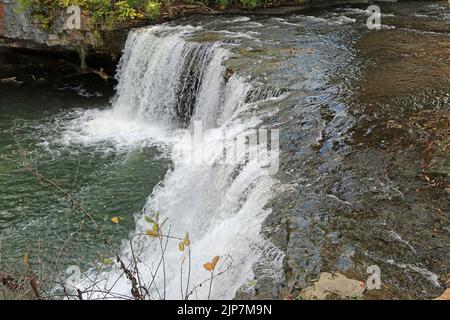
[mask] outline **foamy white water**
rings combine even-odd
[[[119,84],[112,109],[105,111],[89,111],[72,121],[64,137],[67,141],[89,144],[107,140],[123,145],[134,145],[144,140],[149,140],[169,146],[174,167],[149,197],[142,214],[137,216],[135,234],[143,233],[153,226],[143,218],[160,211],[161,219],[167,218],[171,229],[171,235],[184,237],[185,232],[189,232],[192,243],[190,286],[188,291],[209,277],[209,273],[201,266],[216,256],[224,257],[228,254],[232,259],[231,268],[222,276],[214,281],[211,298],[232,299],[238,288],[253,278],[252,265],[262,259],[271,271],[281,270],[282,253],[260,235],[261,224],[270,212],[265,206],[273,196],[277,182],[269,175],[270,152],[260,154],[259,158],[228,164],[222,163],[223,151],[234,152],[234,137],[249,133],[262,122],[261,116],[253,112],[251,117],[244,112],[260,99],[272,98],[276,93],[255,91],[252,86],[235,74],[226,81],[224,61],[230,54],[221,42],[195,43],[185,40],[185,36],[198,29],[190,27],[174,27],[160,26],[133,31],[129,35],[118,73]],[[131,248],[130,241],[124,241],[121,256],[126,263],[130,262],[132,251],[139,252],[140,258],[139,268],[144,286],[149,287],[161,256],[159,241],[146,237],[133,237]],[[182,299],[180,285],[180,265],[184,255],[178,251],[178,241],[169,241],[165,257],[166,299]],[[91,276],[101,280],[96,287],[112,294],[96,293],[91,298],[113,297],[117,294],[131,296],[131,284],[115,265],[112,270]],[[156,283],[148,289],[154,299],[164,298],[164,279],[161,267],[155,277]],[[197,141],[194,151],[191,136],[194,121],[202,124],[205,131],[202,141]],[[202,285],[191,298],[206,299],[208,292],[208,285]],[[183,277],[186,286],[188,265],[185,261]],[[205,161],[198,161],[198,148],[202,149]],[[218,264],[219,270],[227,265],[223,257]],[[82,286],[89,287],[89,279],[84,279]]]

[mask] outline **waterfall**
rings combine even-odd
[[[112,109],[90,117],[83,127],[83,135],[98,139],[147,135],[158,142],[169,146],[173,167],[149,197],[141,214],[137,215],[135,235],[143,233],[153,227],[144,217],[160,213],[161,219],[166,219],[171,235],[184,237],[185,232],[189,232],[191,241],[191,270],[189,290],[209,277],[209,273],[202,266],[216,256],[222,256],[218,266],[232,262],[231,267],[222,275],[213,281],[212,298],[231,299],[239,288],[253,278],[253,265],[262,259],[268,259],[262,263],[269,269],[281,271],[282,253],[260,235],[261,225],[270,212],[266,207],[278,185],[268,171],[273,151],[261,151],[257,158],[246,158],[236,162],[222,162],[223,154],[238,154],[235,137],[254,136],[256,127],[262,123],[262,116],[256,112],[247,113],[260,100],[272,99],[283,93],[278,91],[256,89],[237,74],[227,77],[224,62],[231,54],[223,42],[193,42],[188,39],[190,34],[199,30],[190,26],[177,27],[159,26],[131,31],[128,38],[117,75],[119,82]],[[133,252],[139,252],[142,280],[147,286],[152,280],[152,275],[159,261],[160,251],[158,241],[145,236],[131,236],[132,241],[124,241],[121,256],[125,262],[131,261]],[[178,249],[178,241],[169,241],[165,255],[166,299],[180,299],[182,294],[180,289],[181,263],[184,255]],[[97,288],[130,296],[130,282],[121,273],[119,266],[115,266],[110,270],[102,273]],[[150,288],[155,299],[162,298],[163,275],[160,268],[155,280],[159,290]],[[202,285],[191,298],[206,299],[208,291],[208,285]],[[201,127],[203,131],[201,140],[192,135],[193,130]],[[183,278],[186,283],[188,264],[185,260]],[[93,297],[102,298],[104,293],[99,293]]]
[[[228,53],[225,49],[221,48],[220,43],[198,43],[184,41],[182,36],[193,29],[188,27],[182,28],[174,27],[169,34],[164,35],[164,31],[168,32],[167,28],[143,29],[131,32],[127,40],[124,53],[118,73],[119,82],[116,98],[114,102],[114,110],[122,116],[145,120],[151,123],[158,123],[169,128],[178,128],[188,126],[195,110],[199,117],[211,125],[214,120],[208,115],[217,113],[219,104],[220,92],[223,82],[221,61],[225,58]]]

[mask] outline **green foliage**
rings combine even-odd
[[[22,13],[24,12],[33,6],[33,4],[34,0],[18,0],[18,10],[16,10],[20,13]]]
[[[42,28],[46,29],[52,26],[58,14],[62,14],[67,6],[76,5],[80,6],[83,15],[89,27],[94,28],[111,28],[124,23],[143,18],[156,19],[161,13],[161,3],[157,0],[151,0],[147,1],[143,0],[52,0],[18,0],[18,13],[29,12],[35,21],[40,24]]]
[[[161,14],[163,9],[171,13],[173,4],[173,0],[17,0],[19,12],[29,12],[35,21],[44,29],[50,28],[53,24],[56,17],[64,12],[65,8],[71,5],[77,5],[81,7],[84,22],[92,29],[101,28],[113,28],[124,23],[127,23],[137,19],[157,19]],[[229,7],[234,3],[239,4],[245,8],[250,9],[281,4],[285,0],[183,0],[187,3],[200,5],[211,6],[223,10]],[[304,0],[296,0],[301,4],[305,2]]]
[[[286,1],[282,0],[239,0],[240,4],[245,8],[249,9],[253,9],[259,7],[272,7],[281,5]],[[306,1],[302,0],[296,0],[301,4],[305,2]]]
[[[53,22],[53,18],[48,16],[46,16],[43,14],[41,14],[37,13],[33,15],[34,20],[40,24],[43,29],[49,29]]]
[[[141,0],[128,0],[126,1],[128,5],[128,6],[132,8],[137,9],[141,8],[141,5],[143,1]]]
[[[161,3],[157,2],[153,0],[150,0],[146,2],[145,7],[145,17],[152,19],[157,18],[161,13]]]
[[[232,4],[233,0],[215,0],[215,1],[221,10],[223,10],[227,8]]]
[[[48,29],[53,23],[55,18],[54,11],[59,8],[59,4],[58,0],[18,0],[18,12],[21,13],[28,11],[35,21],[40,24],[43,29]]]
[[[240,2],[245,8],[252,9],[257,7],[261,1],[259,0],[239,0]]]
[[[114,23],[126,22],[127,21],[133,20],[137,18],[142,17],[142,14],[140,13],[135,9],[131,7],[127,1],[119,1],[114,4],[113,16],[112,14],[114,21]]]

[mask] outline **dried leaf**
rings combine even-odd
[[[155,238],[159,236],[159,233],[157,231],[153,230],[147,230],[146,233],[146,235],[150,237]]]
[[[25,265],[29,265],[29,253],[27,252],[25,252],[23,260]]]
[[[180,252],[184,252],[185,248],[185,245],[183,241],[179,242],[179,250]]]
[[[203,266],[206,270],[210,272],[214,270],[220,258],[221,257],[217,256],[213,258],[211,262],[208,262],[203,265]]]
[[[186,233],[185,237],[184,237],[183,241],[186,246],[190,246],[191,242],[190,243],[189,233]]]
[[[213,267],[214,270],[220,258],[219,256],[215,256],[211,262]]]
[[[211,272],[213,269],[213,267],[211,263],[209,262],[205,263],[203,266],[207,271]]]
[[[111,221],[116,224],[119,224],[120,220],[120,218],[116,216],[112,218],[111,217]]]

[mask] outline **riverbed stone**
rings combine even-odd
[[[365,290],[366,286],[363,282],[356,280],[350,279],[339,273],[331,274],[333,273],[323,272],[320,276],[319,280],[312,285],[312,286],[305,289],[301,292],[300,297],[304,299],[316,299],[323,300],[330,299],[334,296],[338,298],[362,298]]]

